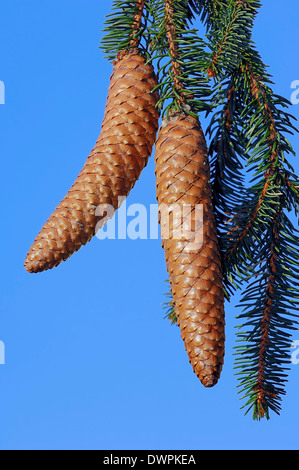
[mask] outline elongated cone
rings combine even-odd
[[[158,99],[158,93],[153,91],[157,81],[153,68],[135,48],[127,52],[119,53],[111,76],[107,101],[100,135],[82,170],[71,188],[41,230],[29,251],[25,261],[25,268],[30,272],[38,272],[53,268],[68,258],[95,235],[95,228],[99,229],[108,220],[105,211],[95,211],[99,205],[108,204],[116,210],[120,199],[126,197],[138,179],[150,156],[158,128],[159,113],[155,107]]]
[[[195,373],[205,387],[212,387],[217,383],[222,369],[224,356],[225,326],[221,263],[213,212],[208,156],[205,139],[198,120],[183,112],[163,120],[156,143],[156,189],[159,208],[159,219],[161,227],[162,245],[164,249],[175,309],[182,336],[189,359]]]

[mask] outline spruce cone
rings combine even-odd
[[[129,51],[121,52],[114,63],[113,73],[110,80],[108,96],[100,135],[81,172],[73,185],[41,230],[29,251],[25,263],[25,268],[30,272],[38,272],[55,267],[68,258],[95,235],[95,227],[100,228],[102,219],[104,226],[106,219],[96,216],[96,207],[101,204],[111,204],[116,211],[120,197],[126,197],[138,179],[150,156],[158,128],[159,114],[155,107],[159,97],[157,92],[152,92],[157,83],[157,79],[152,66],[147,64],[145,59],[135,48]]]
[[[195,373],[205,387],[212,387],[217,383],[222,369],[224,354],[225,327],[224,312],[224,299],[220,256],[214,219],[210,181],[208,156],[205,139],[198,120],[183,112],[164,120],[160,129],[156,144],[156,187],[159,206],[159,220],[161,225],[162,245],[164,249],[175,309],[182,336],[189,359]],[[202,241],[194,240],[199,206],[203,209]],[[167,221],[166,212],[170,210],[172,205],[172,220]],[[181,217],[183,208],[184,225]],[[179,208],[179,214],[175,211]]]

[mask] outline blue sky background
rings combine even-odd
[[[111,0],[9,0],[1,3],[0,28],[0,78],[6,86],[6,104],[0,106],[1,191],[1,262],[0,339],[5,343],[6,365],[0,365],[0,449],[299,449],[299,365],[292,365],[281,417],[273,415],[270,421],[253,422],[250,416],[243,417],[233,369],[237,297],[226,307],[227,337],[225,364],[220,382],[214,389],[204,389],[193,373],[177,328],[169,325],[161,308],[167,275],[160,240],[93,240],[57,269],[37,275],[30,275],[22,268],[27,251],[41,227],[75,179],[98,136],[104,109],[111,67],[98,48],[105,15],[110,12]],[[292,95],[291,82],[299,79],[298,52],[298,27],[299,5],[297,0],[284,1],[264,1],[255,25],[254,38],[275,82],[274,91],[288,98]],[[154,162],[152,158],[126,203],[155,204]],[[299,118],[299,105],[293,105],[290,112]],[[299,137],[291,138],[295,150],[299,151]],[[299,159],[292,161],[298,173]],[[294,340],[299,339],[299,332],[294,332]]]

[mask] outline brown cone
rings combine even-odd
[[[115,210],[118,206],[118,197],[126,197],[138,179],[150,156],[157,133],[159,114],[155,106],[159,97],[157,92],[152,92],[157,83],[157,79],[152,66],[135,49],[128,52],[123,52],[118,55],[110,81],[108,96],[100,135],[96,143],[76,181],[43,227],[29,251],[25,261],[25,269],[30,272],[38,272],[53,268],[68,258],[95,235],[95,228],[101,228],[101,219],[105,224],[105,218],[96,216],[96,208],[101,204],[111,204]]]
[[[180,113],[164,120],[160,129],[156,145],[156,185],[162,240],[178,323],[189,359],[195,373],[205,387],[212,387],[217,383],[222,369],[224,354],[225,326],[221,263],[213,212],[208,156],[205,139],[198,120],[184,113]],[[200,203],[203,211],[202,240],[194,238],[196,221],[200,219],[197,212]],[[170,208],[174,209],[171,220],[167,222],[164,211]],[[185,209],[184,217],[185,225],[182,225],[181,214],[176,213],[174,208]],[[180,233],[176,230],[184,228]]]

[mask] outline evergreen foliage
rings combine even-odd
[[[199,112],[210,109],[208,100],[211,93],[205,71],[207,60],[206,43],[199,37],[197,29],[193,28],[191,22],[194,17],[188,0],[172,1],[161,2],[160,0],[152,0],[151,5],[152,21],[151,34],[152,40],[151,47],[152,59],[155,61],[160,82],[159,88],[161,96],[159,106],[165,114],[172,110],[180,110],[183,103],[186,110],[195,116]],[[168,11],[164,8],[169,6]]]
[[[210,119],[206,132],[209,148],[215,214],[222,257],[225,293],[228,301],[236,289],[241,289],[240,313],[237,317],[241,322],[237,331],[236,366],[240,390],[245,401],[246,414],[251,409],[254,419],[269,418],[271,410],[279,415],[290,363],[290,351],[293,330],[297,328],[299,289],[299,233],[290,220],[299,213],[299,180],[289,160],[295,153],[287,137],[297,131],[293,118],[288,111],[290,103],[283,97],[274,93],[272,79],[255,46],[252,36],[255,18],[262,2],[250,0],[148,0],[144,2],[136,1],[113,1],[114,13],[107,20],[102,47],[110,61],[121,51],[132,46],[132,29],[142,2],[143,6],[142,21],[135,31],[133,39],[138,38],[138,47],[154,64],[158,73],[160,98],[158,106],[164,114],[182,109],[195,116],[205,111]],[[165,313],[172,323],[177,322],[171,296]],[[197,20],[201,23],[202,31],[194,27]]]
[[[137,0],[133,1],[113,0],[112,8],[111,9],[112,13],[106,17],[105,26],[103,30],[105,34],[102,39],[100,47],[106,55],[105,57],[110,61],[112,61],[116,59],[118,52],[126,50],[136,46],[145,54],[148,55],[149,43],[148,23],[149,19],[149,15],[148,11],[150,2]]]

